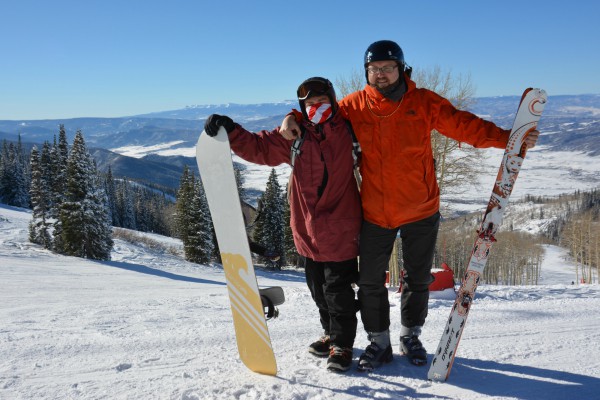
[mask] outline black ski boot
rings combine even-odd
[[[417,336],[402,336],[400,339],[400,352],[407,356],[411,363],[420,366],[427,364],[427,353],[421,342]]]
[[[375,333],[373,332],[369,333],[368,337],[371,343],[367,347],[364,353],[359,357],[358,371],[363,372],[369,372],[378,367],[393,360],[393,353],[389,338],[389,331],[384,331]]]

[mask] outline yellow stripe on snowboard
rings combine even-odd
[[[253,290],[253,286],[249,281],[256,278],[249,271],[249,267],[247,262],[241,254],[221,253],[222,261],[229,288],[229,295],[240,357],[246,366],[253,371],[269,375],[276,375],[277,370],[276,363],[270,343],[269,334],[265,324],[263,306],[258,292]]]

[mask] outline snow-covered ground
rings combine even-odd
[[[280,272],[257,271],[260,286],[282,285],[288,301],[280,307],[280,317],[268,323],[279,368],[277,377],[258,375],[245,368],[238,358],[223,273],[219,265],[204,266],[187,263],[175,255],[116,240],[111,262],[97,262],[53,254],[27,242],[27,224],[31,214],[0,204],[0,399],[17,399],[372,399],[600,399],[600,286],[571,284],[575,277],[572,265],[564,259],[564,251],[547,245],[540,286],[480,286],[449,381],[435,384],[426,379],[427,367],[414,367],[398,354],[399,298],[390,289],[394,361],[370,374],[360,374],[354,369],[345,374],[327,373],[324,360],[315,358],[306,351],[307,345],[320,335],[318,316],[301,272],[288,270]],[[442,295],[430,299],[430,312],[422,338],[427,349],[434,351],[453,301]],[[360,323],[354,351],[355,363],[368,340]],[[179,243],[165,237],[168,247]]]

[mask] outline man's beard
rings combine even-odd
[[[407,89],[406,84],[404,79],[400,76],[396,81],[382,88],[377,83],[370,85],[377,89],[383,96],[394,101],[399,101],[403,96]]]
[[[389,79],[387,82],[375,83],[373,86],[378,90],[384,95],[393,91],[398,87],[400,83],[400,79],[398,78],[395,82],[389,83]]]

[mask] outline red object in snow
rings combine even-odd
[[[453,272],[450,268],[446,263],[442,263],[442,268],[433,268],[431,273],[435,280],[430,284],[429,289],[431,291],[440,291],[451,288],[454,288],[454,276]],[[400,278],[400,284],[397,292],[400,293],[402,290],[402,283],[404,276],[405,271],[402,270]],[[386,277],[386,284],[389,284],[389,271]]]
[[[454,276],[453,272],[446,263],[442,263],[442,269],[432,269],[432,274],[435,280],[430,284],[429,289],[431,291],[439,291],[444,290],[450,288],[454,288]]]

